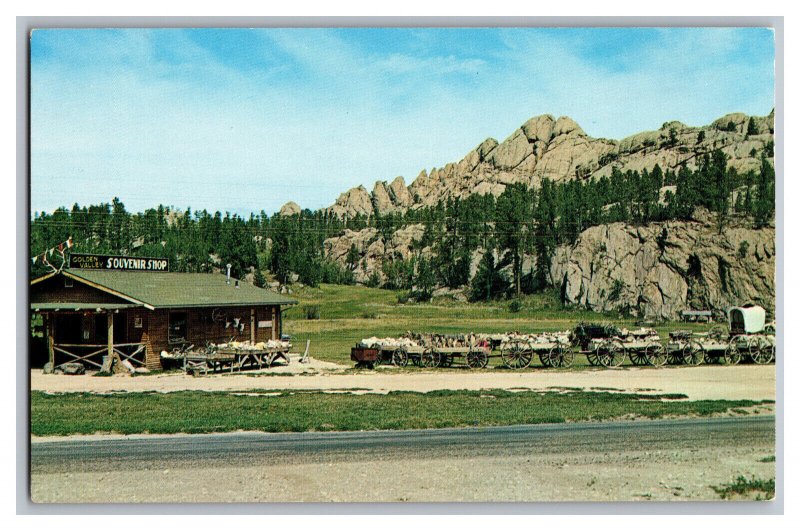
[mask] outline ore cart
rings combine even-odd
[[[418,366],[420,365],[420,359],[424,352],[424,348],[417,345],[403,345],[399,346],[391,345],[379,345],[379,353],[376,360],[375,365],[382,364],[391,364],[400,367],[405,367],[410,362]]]
[[[670,342],[667,348],[671,362],[692,365],[697,365],[704,363],[738,364],[742,358],[742,344],[738,341],[732,341],[722,327],[714,327],[710,331],[701,333],[693,333],[686,331],[675,331],[670,334]]]
[[[676,330],[669,333],[669,341],[666,348],[668,363],[672,365],[688,365],[695,366],[704,363],[705,351],[701,342],[701,335],[687,330]]]
[[[569,341],[560,339],[556,334],[545,334],[531,335],[510,335],[499,344],[500,356],[505,366],[511,369],[521,369],[529,366],[534,356],[538,356],[543,366],[550,367],[568,368],[572,366],[575,358],[575,353]]]
[[[472,334],[454,335],[431,334],[419,337],[419,341],[424,346],[424,350],[419,359],[419,365],[423,367],[451,367],[457,365],[461,365],[471,368],[484,368],[488,365],[492,350],[490,341],[476,337]]]
[[[356,346],[351,348],[351,360],[356,363],[356,368],[374,368],[375,364],[379,362],[379,358],[381,355],[381,350],[377,347],[368,347]]]
[[[425,350],[424,348],[416,345],[397,345],[375,344],[370,346],[364,346],[358,345],[351,348],[351,360],[356,362],[356,368],[371,368],[383,364],[391,364],[400,367],[405,367],[410,361],[419,367],[420,360]]]
[[[616,368],[621,366],[627,357],[635,365],[647,365],[657,367],[663,366],[667,360],[667,353],[658,336],[653,330],[645,329],[631,332],[627,332],[609,324],[585,323],[580,323],[573,331],[571,338],[573,344],[591,365],[609,368]]]

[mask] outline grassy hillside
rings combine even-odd
[[[285,312],[284,333],[292,335],[298,348],[308,339],[312,341],[311,355],[318,359],[348,364],[350,348],[361,339],[373,336],[381,337],[401,335],[407,331],[456,334],[474,332],[494,333],[511,331],[534,332],[571,329],[579,321],[605,321],[628,327],[636,327],[634,319],[626,319],[618,315],[563,309],[554,292],[526,296],[522,300],[522,309],[518,312],[509,311],[509,300],[483,303],[456,302],[450,298],[436,298],[428,303],[398,303],[399,292],[358,286],[322,285],[317,288],[304,287],[290,295],[301,303]],[[703,330],[711,326],[682,323],[663,323],[656,327],[665,338],[668,331],[677,328]],[[311,306],[319,307],[319,319],[306,319],[305,310]],[[579,356],[575,364],[584,362]]]

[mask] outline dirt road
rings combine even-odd
[[[35,442],[32,446],[32,499],[37,502],[249,502],[304,501],[313,502],[488,501],[720,500],[711,487],[731,482],[738,476],[774,478],[775,464],[764,459],[774,454],[774,417],[749,418],[653,421],[380,432],[285,434],[242,433],[192,436],[149,436]]]
[[[708,399],[740,399],[775,400],[775,365],[750,365],[647,368],[600,369],[569,371],[536,370],[519,372],[505,370],[475,371],[468,370],[438,371],[409,370],[398,372],[391,369],[357,372],[345,372],[340,365],[319,363],[309,365],[293,364],[259,373],[224,374],[198,377],[175,373],[127,377],[111,377],[44,375],[41,370],[31,370],[31,390],[50,392],[140,392],[145,391],[168,392],[182,390],[228,391],[232,390],[271,389],[358,390],[383,393],[396,390],[424,392],[443,389],[461,389],[476,390],[489,388],[547,390],[553,388],[574,388],[586,390],[615,390],[645,393],[681,393],[693,400]]]

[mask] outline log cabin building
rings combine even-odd
[[[203,347],[207,342],[220,343],[232,340],[258,342],[282,338],[282,307],[297,302],[280,295],[221,274],[81,269],[67,269],[34,279],[30,284],[30,310],[43,317],[43,329],[50,363],[56,366],[62,363],[78,361],[90,368],[100,368],[103,356],[115,353],[133,364],[153,369],[161,369],[161,351],[169,351],[188,345]]]

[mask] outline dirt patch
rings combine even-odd
[[[41,370],[31,370],[31,389],[46,392],[168,392],[184,390],[221,391],[247,391],[256,389],[359,390],[372,392],[407,391],[426,392],[436,390],[526,389],[546,391],[561,388],[576,390],[609,389],[646,394],[685,394],[689,400],[743,399],[775,400],[775,367],[770,365],[708,366],[667,369],[635,368],[589,371],[533,371],[517,372],[483,371],[423,371],[385,373],[381,371],[345,372],[339,369],[344,366],[322,362],[313,362],[307,366],[293,361],[289,366],[272,368],[268,372],[224,374],[195,377],[174,373],[132,377],[100,378],[89,376],[44,375]],[[286,374],[291,377],[271,377],[272,374]]]
[[[712,487],[729,483],[741,475],[765,478],[775,478],[775,463],[762,463],[755,457],[773,452],[774,447],[738,447],[690,448],[678,450],[633,449],[616,452],[576,452],[505,456],[501,455],[474,456],[466,459],[449,459],[446,455],[415,457],[410,467],[408,457],[342,461],[334,459],[302,463],[253,463],[249,466],[199,466],[184,467],[177,463],[164,462],[153,468],[107,471],[63,472],[31,475],[31,495],[35,502],[115,502],[130,503],[157,502],[406,502],[565,501],[720,501],[720,496]]]

